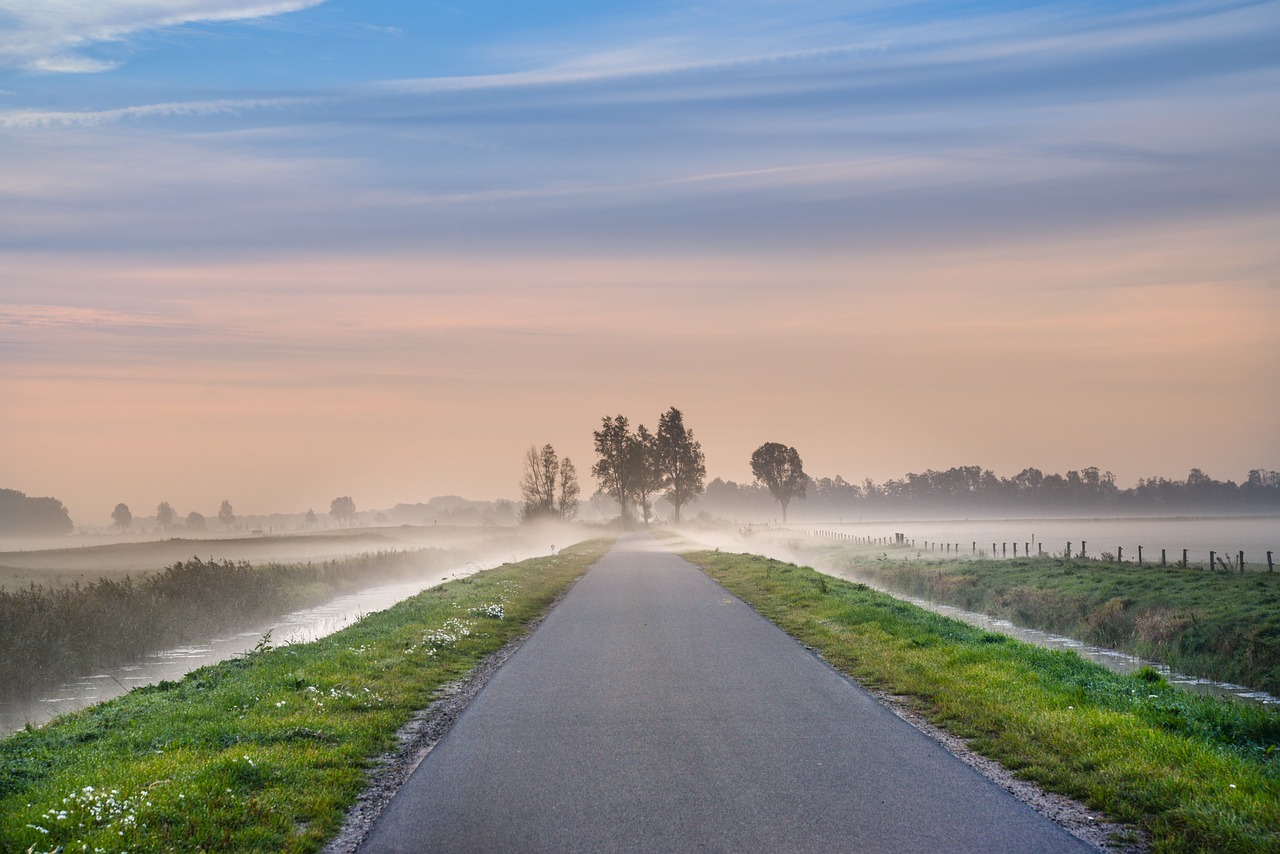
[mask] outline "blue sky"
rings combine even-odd
[[[658,412],[675,403],[725,451],[720,475],[744,477],[750,450],[766,439],[808,448],[820,473],[880,479],[931,466],[1113,468],[1123,481],[1200,466],[1238,480],[1251,467],[1279,467],[1280,405],[1259,391],[1280,381],[1280,240],[1280,2],[990,3],[917,2],[406,3],[293,0],[0,0],[0,406],[12,409],[0,435],[0,472],[12,471],[11,487],[108,503],[113,483],[150,465],[141,452],[107,464],[109,437],[68,433],[77,395],[131,401],[113,436],[167,446],[175,432],[201,430],[193,415],[147,416],[197,391],[228,411],[252,411],[263,386],[287,390],[284,417],[321,447],[355,430],[376,446],[404,451],[413,439],[381,422],[311,427],[315,392],[364,394],[448,404],[439,442],[460,441],[507,399],[529,416],[461,458],[414,453],[412,467],[360,450],[295,493],[275,493],[263,503],[323,503],[327,489],[367,480],[369,501],[407,500],[417,481],[376,478],[372,469],[439,473],[435,491],[503,495],[529,442],[558,441],[587,457],[590,425],[608,411]],[[1047,425],[1029,408],[998,415],[980,402],[1029,392],[1103,411],[1161,412],[1222,407],[1240,415],[1228,425],[1176,424],[1155,444],[1141,421],[1085,432]],[[205,471],[226,492],[255,477],[243,448],[279,444],[265,426],[219,444]],[[864,418],[858,401],[829,399],[832,382],[869,388],[911,426]],[[276,485],[307,463],[301,454],[262,479]],[[64,468],[51,436],[85,450]],[[840,426],[794,415],[824,411]]]

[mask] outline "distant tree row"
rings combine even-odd
[[[73,525],[68,512],[59,500],[47,497],[28,497],[22,492],[10,489],[0,489],[0,536],[59,536],[72,532]]]
[[[839,477],[805,478],[806,511],[809,516],[826,518],[896,514],[995,512],[1025,515],[1029,513],[1080,513],[1273,512],[1280,509],[1280,472],[1252,469],[1244,483],[1214,480],[1197,467],[1185,479],[1143,478],[1132,488],[1120,489],[1113,474],[1094,467],[1057,474],[1029,468],[1005,479],[982,467],[967,466],[940,471],[928,470],[879,483],[867,479],[858,485]],[[716,478],[709,484],[701,505],[712,514],[734,519],[767,514],[774,497],[757,473],[757,483],[741,484]]]
[[[167,500],[157,506],[155,518],[162,531],[167,531],[178,526],[178,514]],[[112,523],[119,531],[124,532],[132,528],[134,517],[128,505],[122,502],[117,504],[111,514]],[[188,531],[201,532],[207,530],[207,521],[204,515],[196,511],[192,511],[186,515],[184,526]],[[217,517],[226,530],[230,530],[236,518],[229,500],[223,500]]]

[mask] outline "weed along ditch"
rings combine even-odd
[[[59,718],[44,727],[23,729],[0,742],[0,851],[316,851],[339,830],[345,812],[365,788],[367,771],[377,757],[395,746],[397,730],[435,698],[439,689],[521,634],[610,546],[598,539],[566,548],[556,555],[512,563],[433,587],[326,637],[309,642],[254,651]]]

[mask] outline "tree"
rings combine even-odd
[[[318,523],[317,517],[313,509],[308,509],[305,518],[305,522],[309,527],[313,527]]]
[[[74,526],[65,507],[59,500],[49,497],[29,497],[21,491],[10,489],[0,489],[0,536],[58,536],[70,533]]]
[[[787,507],[794,497],[804,498],[808,478],[803,470],[801,458],[795,448],[770,442],[760,446],[751,456],[751,469],[757,481],[767,487],[773,496],[782,506],[784,525],[787,520]]]
[[[166,531],[176,522],[177,514],[169,502],[165,501],[158,504],[156,515],[157,521],[163,531]]]
[[[229,530],[236,519],[231,503],[227,500],[223,500],[220,507],[218,515],[219,521],[224,525],[224,529]]]
[[[558,503],[558,512],[561,519],[568,522],[577,516],[579,506],[580,487],[577,478],[576,469],[570,458],[565,457],[561,463]]]
[[[640,425],[630,444],[628,464],[631,470],[631,480],[634,497],[641,510],[645,526],[649,526],[652,510],[651,497],[662,488],[662,477],[657,458],[656,438],[644,425]]]
[[[705,491],[705,459],[700,443],[694,440],[692,431],[685,428],[681,411],[673,407],[660,416],[654,448],[656,463],[661,477],[666,499],[673,505],[674,511],[673,521],[678,524],[681,520],[681,508]]]
[[[628,525],[630,518],[630,503],[634,490],[635,458],[634,445],[637,439],[630,433],[628,419],[622,415],[603,417],[601,429],[593,432],[598,461],[592,466],[592,474],[600,481],[602,490],[618,502],[623,526]]]
[[[116,527],[122,532],[131,528],[133,517],[129,507],[123,503],[118,503],[112,512],[111,517]]]
[[[545,444],[541,450],[531,445],[525,453],[524,470],[520,484],[524,504],[521,511],[521,520],[530,521],[542,518],[551,518],[557,515],[556,506],[556,490],[558,485],[560,466],[558,456],[551,444]]]
[[[206,519],[203,515],[195,511],[191,511],[186,518],[186,529],[193,531],[206,531]]]
[[[329,512],[341,526],[349,526],[354,519],[356,512],[356,507],[354,501],[348,496],[342,496],[332,500]]]

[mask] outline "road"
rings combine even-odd
[[[396,852],[822,851],[909,852],[1076,852],[1093,850],[994,785],[886,709],[692,566],[644,535],[628,535],[586,574],[527,641],[500,669],[388,805],[359,850],[364,854]]]

